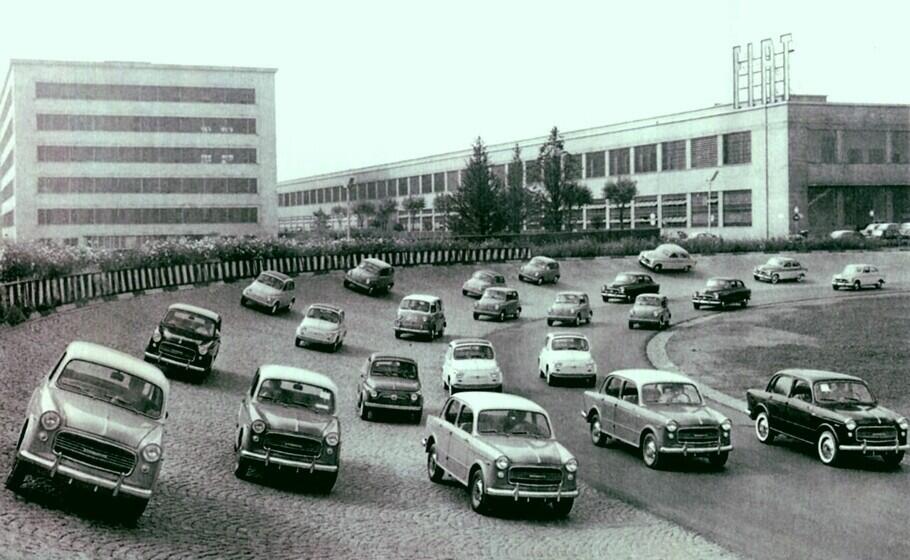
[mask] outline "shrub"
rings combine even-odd
[[[13,305],[8,307],[6,314],[5,320],[10,326],[14,326],[23,322],[27,319],[27,317],[23,310],[19,306]]]

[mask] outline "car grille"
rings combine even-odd
[[[719,431],[717,427],[696,427],[692,428],[682,428],[677,431],[677,440],[680,444],[692,447],[697,447],[701,446],[708,447],[712,447],[717,445],[719,440]]]
[[[307,457],[316,457],[320,455],[322,450],[322,441],[314,438],[303,436],[275,433],[267,433],[264,438],[263,446],[273,452],[298,457],[302,456]]]
[[[171,342],[162,342],[159,348],[160,353],[165,356],[181,361],[190,362],[196,358],[196,350]]]
[[[562,481],[562,469],[554,468],[528,467],[514,467],[509,470],[508,479],[511,484],[516,484],[536,486],[558,486]]]
[[[54,443],[54,451],[64,457],[100,469],[120,474],[129,474],[135,466],[137,459],[136,454],[129,450],[115,445],[69,432],[62,432],[56,435]]]
[[[390,392],[380,391],[377,396],[377,398],[372,400],[388,404],[411,404],[410,393],[389,391]]]
[[[869,427],[859,427],[856,431],[856,440],[870,444],[894,444],[897,440],[897,429],[893,426],[871,426]]]

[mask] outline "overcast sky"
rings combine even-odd
[[[161,63],[276,67],[278,178],[283,180],[468,148],[477,135],[492,144],[545,135],[553,125],[567,131],[731,102],[731,46],[793,33],[792,92],[828,95],[831,102],[910,103],[910,75],[908,71],[910,2],[707,1],[627,2],[581,1],[524,2],[460,0],[446,3],[425,1],[299,2],[160,0],[145,3],[88,1],[54,3],[20,0],[5,4],[5,24],[0,35],[0,59],[4,75],[10,58],[85,60],[133,60]]]

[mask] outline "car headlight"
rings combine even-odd
[[[506,470],[509,465],[509,459],[505,456],[501,456],[496,459],[495,464],[496,468],[500,470]]]
[[[330,433],[325,436],[325,441],[326,445],[333,447],[339,444],[339,437],[337,433]]]
[[[370,398],[374,398],[374,399],[378,397],[378,393],[375,389],[371,389],[370,388],[369,393]]]
[[[55,411],[50,410],[43,413],[40,418],[40,423],[43,429],[47,431],[53,431],[60,427],[62,423],[62,417]]]
[[[152,340],[156,343],[160,342],[162,337],[162,333],[158,327],[156,327],[152,335]]]
[[[416,402],[419,398],[420,396],[420,392],[418,391],[419,392],[414,392],[410,394],[410,399],[412,402]]]
[[[907,418],[903,417],[902,417],[897,420],[897,422],[899,426],[902,430],[907,430],[910,426],[910,422],[909,424]]]
[[[621,293],[624,293],[625,292],[625,288],[623,287],[619,287],[617,290]]]
[[[148,463],[154,463],[160,460],[162,453],[161,447],[157,444],[152,443],[144,447],[141,452],[141,455],[144,461]]]
[[[368,285],[373,283],[374,281],[373,279],[369,278],[365,281]]]
[[[666,424],[666,429],[668,432],[673,433],[678,429],[678,425],[676,421],[672,420]]]
[[[464,372],[460,371],[456,371],[455,374],[456,377],[459,381],[463,379],[464,375]]]
[[[207,354],[212,347],[214,341],[210,341],[199,346],[198,349],[199,354],[203,356]]]
[[[561,362],[555,362],[554,365],[555,368],[559,369],[563,367],[565,363]]]
[[[853,420],[848,420],[845,425],[848,431],[852,431],[851,432],[855,430],[857,426],[856,422]]]
[[[732,423],[729,419],[725,419],[720,425],[720,426],[724,431],[729,432],[732,428]]]
[[[500,304],[499,303],[495,303],[493,306],[494,310],[498,310],[500,308]]]
[[[251,424],[251,428],[253,432],[257,434],[261,434],[266,431],[267,427],[266,423],[260,419],[256,419]]]
[[[573,473],[577,471],[578,465],[577,460],[574,458],[570,458],[565,464],[565,468],[567,472]]]
[[[659,310],[655,310],[653,313],[653,317],[659,317],[660,313],[660,311]]]

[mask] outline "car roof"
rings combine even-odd
[[[340,313],[343,313],[343,309],[340,307],[332,304],[322,303],[313,303],[308,306],[308,309],[313,308],[319,308],[328,310]]]
[[[623,275],[636,276],[651,276],[647,273],[646,273],[639,271],[622,271],[617,273],[617,276]]]
[[[796,377],[800,377],[813,382],[825,379],[834,379],[853,380],[864,381],[860,378],[852,375],[836,372],[821,370],[798,368],[791,368],[778,371],[774,375],[784,374]]]
[[[410,294],[401,299],[408,299],[413,300],[424,301],[430,303],[432,303],[441,299],[437,296],[425,294]]]
[[[388,263],[379,259],[371,257],[369,257],[362,259],[362,263],[367,262],[383,268],[391,268],[391,265]]]
[[[541,261],[548,262],[556,262],[555,259],[545,256],[539,255],[531,258],[530,260],[533,261],[535,260],[539,262]]]
[[[489,269],[479,269],[474,272],[474,274],[480,274],[480,273],[493,275],[496,276],[501,276],[502,274],[493,270]]]
[[[769,261],[773,259],[783,261],[793,261],[797,260],[793,257],[784,256],[780,255],[777,255],[769,257]]]
[[[67,346],[66,353],[70,358],[84,360],[102,365],[137,376],[162,388],[167,393],[169,389],[169,382],[159,368],[142,360],[117,350],[99,344],[82,341],[73,341]]]
[[[538,404],[526,398],[516,395],[505,393],[499,393],[480,391],[473,391],[457,394],[454,398],[463,402],[472,408],[476,414],[484,410],[497,409],[511,409],[524,410],[546,414],[546,411]]]
[[[624,369],[610,372],[608,375],[617,375],[636,382],[640,385],[652,383],[669,382],[695,383],[692,379],[682,374],[668,371],[649,369]]]
[[[584,296],[588,295],[584,292],[580,291],[573,291],[569,290],[571,291],[563,291],[556,293],[557,297],[561,295],[571,295]]]
[[[707,281],[709,282],[712,281],[742,281],[741,279],[732,277],[723,277],[717,276],[719,277],[709,277]]]
[[[182,303],[176,303],[169,306],[169,310],[175,309],[187,311],[195,314],[209,318],[217,322],[221,320],[221,316],[217,313],[204,308]]]
[[[643,300],[656,298],[663,300],[668,300],[668,297],[660,294],[645,293],[637,295],[635,300],[636,304],[641,298]]]
[[[271,270],[265,270],[260,273],[272,276],[282,281],[290,280],[290,276],[277,271]]]
[[[581,338],[586,340],[589,340],[587,336],[583,334],[579,333],[567,332],[556,332],[552,333],[548,333],[547,337],[552,339],[561,338]]]
[[[417,361],[415,359],[408,357],[379,352],[375,352],[370,355],[369,360],[374,361],[382,359],[393,360],[412,363],[417,365]]]
[[[846,265],[845,264],[845,268],[850,267],[875,267],[875,265],[868,264],[864,263],[850,263]]]
[[[309,370],[285,365],[267,364],[259,367],[260,379],[278,379],[309,384],[322,387],[330,390],[337,395],[338,389],[335,383],[326,375]]]
[[[494,345],[489,340],[478,338],[463,338],[459,339],[454,339],[448,344],[453,347],[470,344],[474,345],[479,344],[488,345],[492,347]]]
[[[484,292],[490,291],[491,292],[514,292],[518,289],[504,286],[492,286],[485,288]]]
[[[676,244],[670,243],[664,243],[657,246],[654,250],[661,251],[668,251],[670,252],[675,251],[679,252],[680,251],[688,254],[687,250]]]

